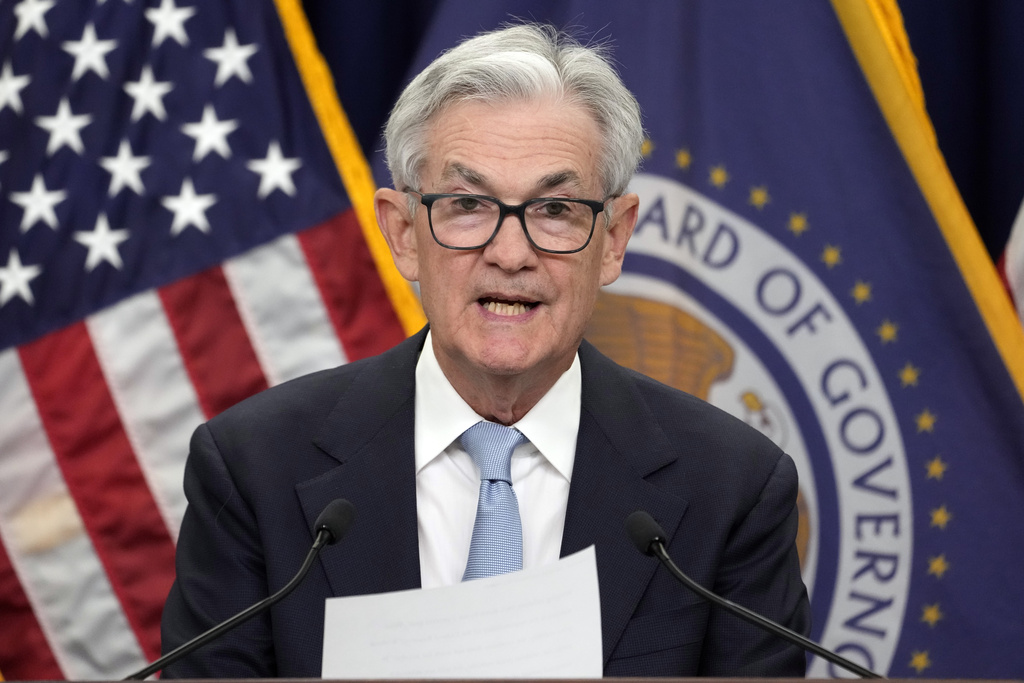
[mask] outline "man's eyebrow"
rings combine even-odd
[[[460,179],[470,184],[480,186],[486,184],[486,179],[479,173],[457,162],[448,165],[441,174],[440,179],[442,183],[455,179]]]
[[[540,189],[547,190],[566,185],[572,186],[579,189],[582,185],[580,177],[575,171],[567,170],[553,173],[542,177],[538,185]]]
[[[489,185],[487,178],[480,173],[458,162],[453,162],[446,167],[441,174],[439,182],[444,184],[454,180],[459,180],[469,184],[487,189]],[[542,193],[552,189],[568,186],[573,189],[580,189],[583,185],[579,174],[571,170],[562,170],[541,177],[536,185],[538,192]]]

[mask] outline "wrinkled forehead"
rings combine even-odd
[[[557,188],[588,190],[595,183],[601,185],[601,156],[603,145],[601,128],[593,115],[577,102],[560,97],[552,98],[489,100],[465,99],[451,103],[431,117],[425,129],[418,174],[421,181],[429,180],[422,175],[429,168],[431,182],[462,183],[480,187],[494,181],[494,173],[503,166],[514,167],[539,188]]]

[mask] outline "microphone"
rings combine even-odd
[[[828,661],[852,672],[863,678],[882,679],[883,677],[825,648],[797,633],[779,624],[748,609],[719,596],[699,584],[681,571],[669,556],[665,548],[666,534],[660,526],[646,511],[638,510],[628,516],[625,523],[627,534],[641,553],[658,558],[675,577],[689,589],[704,599],[761,628]]]
[[[129,675],[122,680],[141,680],[175,662],[195,650],[274,605],[293,591],[305,577],[322,548],[337,542],[345,535],[355,518],[355,510],[352,504],[344,499],[335,499],[327,505],[318,517],[313,527],[315,540],[302,565],[293,578],[274,594],[258,602],[159,658],[149,665]]]

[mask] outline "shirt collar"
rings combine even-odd
[[[431,333],[428,331],[416,368],[415,421],[415,461],[417,473],[428,463],[439,455],[467,429],[483,419],[460,396],[444,374],[433,352]],[[570,367],[532,409],[513,426],[520,430],[537,449],[566,480],[571,480],[580,416],[582,378],[579,358],[576,354]]]

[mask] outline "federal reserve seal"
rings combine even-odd
[[[631,186],[641,197],[640,217],[626,256],[622,278],[604,291],[586,337],[618,362],[711,402],[761,430],[794,458],[800,475],[800,530],[798,540],[804,578],[811,595],[816,641],[867,668],[885,672],[891,665],[901,631],[884,625],[903,623],[913,552],[912,497],[906,453],[893,406],[879,371],[861,336],[829,289],[799,257],[762,229],[686,185],[662,176],[640,173]],[[811,678],[849,674],[816,658],[807,672]]]

